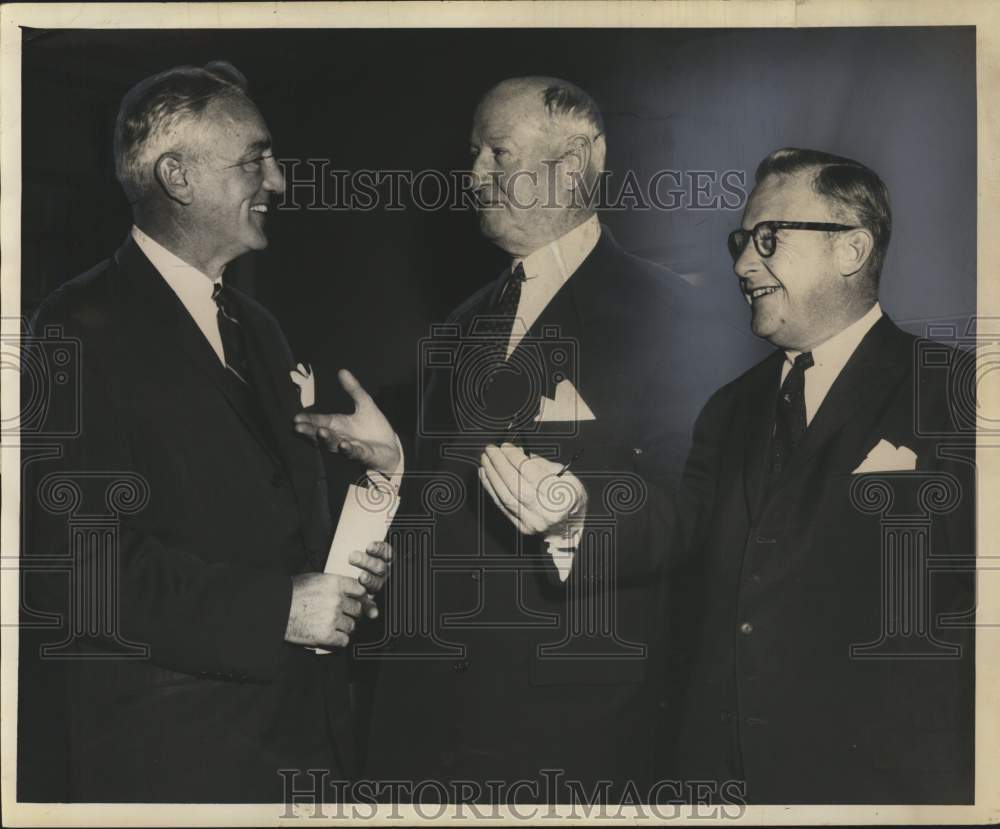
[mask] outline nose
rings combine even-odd
[[[743,249],[740,254],[734,262],[733,268],[735,273],[741,278],[745,278],[759,271],[762,266],[759,255],[752,239],[748,239]]]
[[[482,148],[474,158],[472,168],[472,174],[477,186],[482,186],[490,181],[490,176],[491,168],[488,162],[488,156],[486,148]]]
[[[281,167],[273,157],[264,158],[264,178],[263,187],[266,191],[280,195],[285,191],[285,179]]]

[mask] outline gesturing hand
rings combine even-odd
[[[294,419],[296,431],[324,444],[329,451],[343,454],[369,468],[387,475],[395,471],[401,461],[397,439],[391,425],[366,391],[349,371],[343,369],[338,372],[338,379],[355,404],[355,412],[349,415],[340,414],[298,413]]]
[[[586,492],[580,480],[569,471],[559,476],[562,465],[537,456],[528,457],[520,448],[505,442],[501,447],[487,446],[480,459],[479,478],[498,507],[521,532],[528,535],[562,533],[572,521],[585,510],[587,499]]]

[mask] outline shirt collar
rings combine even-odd
[[[847,362],[869,330],[878,322],[882,315],[881,304],[877,301],[861,318],[819,345],[812,349],[813,365],[828,370],[838,372]],[[795,358],[803,352],[795,350],[785,350],[787,363],[794,363]]]
[[[530,280],[540,277],[547,281],[551,279],[560,283],[565,282],[580,266],[596,245],[601,233],[600,225],[597,215],[592,216],[559,238],[548,243],[525,257],[515,258],[512,262],[512,269],[516,268],[519,263],[523,265],[526,279]]]
[[[133,224],[131,234],[137,245],[176,294],[181,298],[185,305],[189,305],[189,300],[202,301],[206,297],[210,299],[214,286],[222,278],[213,280],[205,274],[177,256]]]

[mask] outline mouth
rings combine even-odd
[[[776,292],[781,289],[779,285],[770,285],[768,286],[762,286],[751,289],[744,289],[744,295],[748,303],[752,305],[757,300]]]
[[[264,203],[256,204],[250,206],[250,212],[256,213],[262,216],[262,217],[266,215],[268,211],[268,204]]]

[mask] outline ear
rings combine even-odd
[[[158,158],[154,166],[154,173],[159,184],[168,197],[174,201],[186,205],[191,203],[193,199],[193,190],[189,171],[181,157],[175,153],[165,153]]]
[[[591,141],[586,135],[576,134],[566,140],[560,162],[560,180],[565,189],[571,191],[580,186],[585,172],[590,166],[593,149]]]
[[[874,239],[870,232],[862,227],[851,231],[845,231],[838,234],[836,249],[837,262],[840,273],[845,277],[853,276],[862,270],[864,266],[870,258],[874,248]]]

